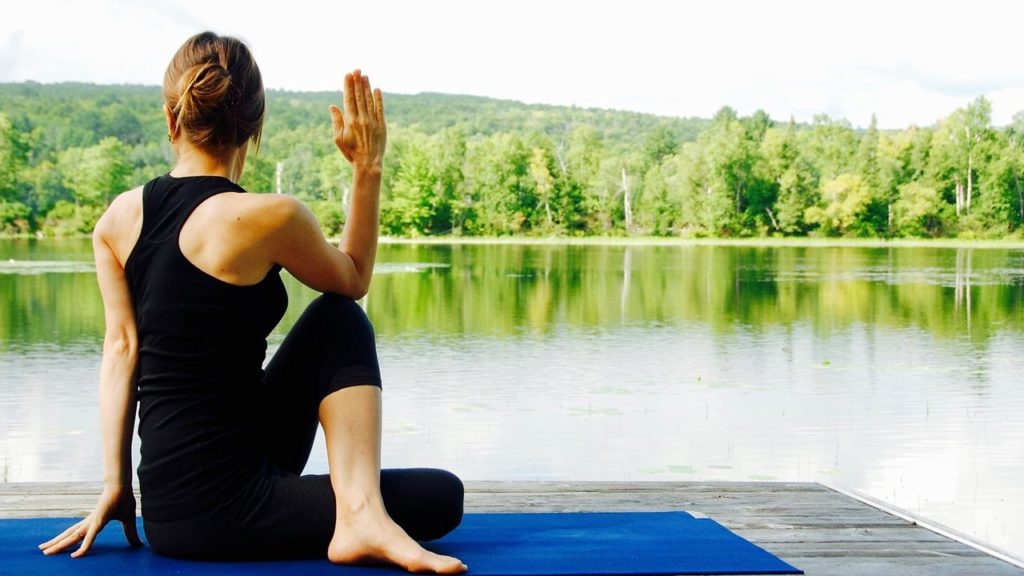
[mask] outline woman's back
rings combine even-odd
[[[254,285],[234,285],[217,278],[199,268],[181,251],[182,229],[200,205],[221,193],[245,191],[224,177],[208,176],[177,178],[166,175],[147,183],[142,193],[142,229],[124,268],[135,312],[139,338],[138,392],[142,459],[139,469],[145,513],[155,519],[171,519],[187,515],[233,496],[226,491],[240,478],[252,476],[262,464],[255,443],[258,416],[246,400],[262,379],[267,336],[280,319],[287,305],[287,297],[276,266]]]

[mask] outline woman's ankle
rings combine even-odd
[[[336,511],[339,519],[357,518],[368,513],[383,512],[385,510],[379,490],[363,490],[350,488],[343,491],[336,493]]]

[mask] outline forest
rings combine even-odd
[[[400,237],[471,236],[882,237],[1021,238],[1024,233],[1024,114],[1019,113],[1008,127],[993,127],[991,103],[981,96],[928,126],[891,130],[853,127],[848,121],[821,115],[806,123],[773,119],[760,110],[746,117],[725,106],[710,119],[665,117],[622,111],[528,104],[480,97],[425,93],[414,95],[386,94],[389,135],[381,202],[381,234]],[[174,160],[162,114],[160,88],[153,86],[30,83],[0,84],[0,235],[69,236],[87,234],[115,195],[169,170]],[[308,203],[328,235],[337,235],[346,218],[351,172],[332,142],[327,105],[341,101],[341,93],[269,91],[262,142],[250,150],[241,184],[254,193],[289,193]]]

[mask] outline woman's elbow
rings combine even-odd
[[[105,355],[121,357],[134,357],[138,351],[138,345],[137,338],[127,334],[107,334],[104,340],[103,350]]]
[[[370,285],[370,279],[359,280],[348,283],[340,292],[340,294],[354,300],[359,300],[368,294]]]

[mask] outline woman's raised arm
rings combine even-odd
[[[357,70],[345,76],[344,99],[344,112],[334,105],[329,108],[333,123],[335,143],[344,157],[352,164],[354,173],[352,201],[339,246],[335,247],[326,242],[312,214],[296,202],[283,201],[280,205],[280,227],[273,236],[271,249],[272,257],[304,284],[321,291],[338,293],[354,298],[362,297],[368,290],[375,262],[379,229],[379,198],[383,160],[387,137],[382,95],[380,90],[372,90],[368,78]]]

